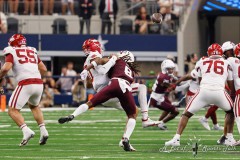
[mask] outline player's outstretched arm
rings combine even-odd
[[[2,79],[8,72],[12,67],[14,65],[10,62],[5,62],[3,66],[0,71],[0,79]]]
[[[109,71],[111,67],[115,65],[117,58],[118,57],[114,56],[112,58],[107,61],[109,62],[107,62],[103,65],[101,67],[95,68],[99,74],[105,74]]]
[[[44,63],[42,61],[38,64],[38,68],[40,72],[41,76],[45,76],[47,72],[47,69]]]
[[[178,85],[183,81],[185,81],[193,79],[194,78],[190,75],[192,74],[188,74],[184,76],[177,80],[175,84]]]

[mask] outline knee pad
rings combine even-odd
[[[226,114],[233,113],[233,108],[230,109],[232,110],[226,111],[225,112]]]
[[[194,115],[193,114],[187,111],[183,113],[182,116],[186,116],[186,117],[190,118]]]

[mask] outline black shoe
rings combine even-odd
[[[61,125],[62,124],[66,122],[72,121],[74,118],[74,116],[72,115],[70,115],[66,117],[62,117],[58,119],[58,121]]]
[[[218,145],[224,145],[226,138],[223,134],[221,137],[217,142]]]
[[[124,138],[122,142],[123,146],[123,149],[126,151],[131,151],[131,146],[130,148],[129,140],[126,138]]]
[[[41,145],[45,145],[48,139],[48,136],[42,136],[39,141],[40,146]]]

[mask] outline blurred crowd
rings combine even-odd
[[[49,0],[40,0],[41,4],[41,8],[40,15],[78,15],[80,24],[80,34],[83,34],[84,25],[86,25],[86,33],[89,34],[91,33],[90,28],[92,15],[99,15],[101,22],[101,34],[115,34],[116,21],[117,17],[120,22],[123,15],[128,15],[135,16],[135,21],[133,19],[132,32],[138,34],[146,34],[150,33],[157,34],[171,34],[175,32],[178,25],[178,21],[179,17],[183,11],[184,5],[186,0],[127,0],[123,1],[117,0],[76,0],[78,1],[70,0],[63,0],[59,1]],[[6,15],[10,16],[15,15],[33,15],[38,14],[38,5],[37,1],[33,0],[25,0],[22,2],[18,0],[7,0],[9,1],[0,0],[0,24],[4,24],[6,27]],[[163,15],[163,19],[162,24],[153,24],[151,21],[151,14],[158,12]],[[0,29],[2,33],[6,33],[2,26]],[[126,9],[120,11],[119,9]],[[121,4],[121,7],[118,5]]]

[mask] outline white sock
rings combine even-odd
[[[22,131],[24,133],[28,131],[29,131],[29,129],[27,125],[25,124],[24,124],[19,127]]]
[[[134,129],[136,124],[136,120],[132,118],[130,118],[127,123],[125,132],[123,137],[126,138],[128,138],[129,139]]]
[[[39,123],[40,133],[44,135],[48,135],[48,131],[47,131],[44,123],[40,124]]]
[[[180,139],[180,134],[175,134],[174,139]]]
[[[139,84],[138,89],[138,99],[140,106],[142,115],[142,119],[145,120],[148,118],[148,107],[149,109],[147,102],[147,89],[145,85],[141,84]]]
[[[230,138],[234,136],[233,135],[232,133],[227,133],[226,137]]]
[[[145,120],[145,122],[148,118],[148,111],[141,111],[142,115],[142,120]]]
[[[88,106],[87,104],[83,104],[81,105],[74,111],[72,115],[75,117],[76,117],[81,114],[87,111],[89,107]]]

